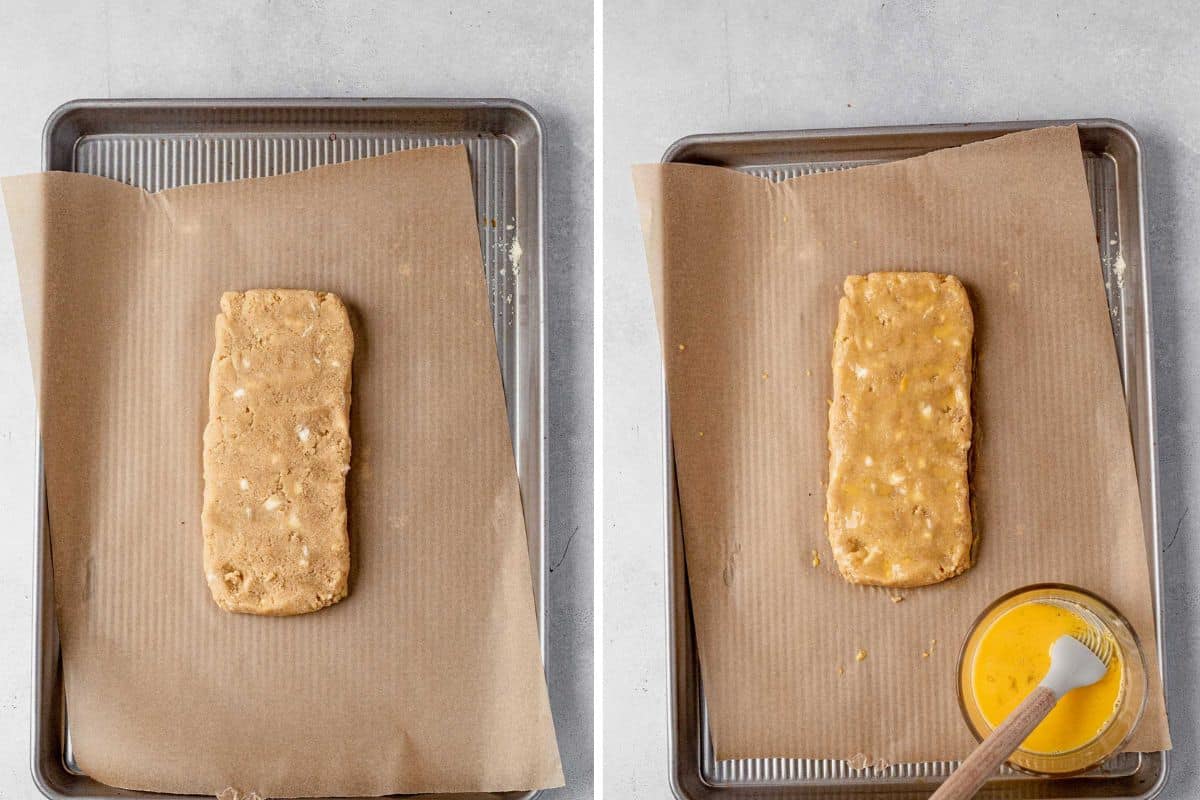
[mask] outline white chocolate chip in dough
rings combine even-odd
[[[310,440],[311,433],[310,429],[303,425],[298,425],[295,430],[299,439],[302,443],[306,443]]]
[[[250,486],[249,481],[244,477],[240,479],[239,484],[240,489],[244,491],[248,490]]]
[[[267,511],[274,511],[280,508],[283,500],[276,495],[272,495],[264,501],[263,506]]]

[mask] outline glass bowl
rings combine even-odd
[[[1120,614],[1101,598],[1080,588],[1059,584],[1039,584],[1010,592],[991,604],[974,623],[960,651],[958,670],[958,691],[960,707],[968,726],[979,742],[991,733],[992,727],[979,708],[973,687],[972,676],[975,657],[986,632],[997,619],[1015,607],[1031,602],[1048,602],[1081,610],[1081,615],[1099,622],[1116,643],[1123,666],[1122,686],[1113,717],[1091,741],[1073,750],[1053,753],[1036,752],[1019,749],[1007,760],[1010,765],[1025,772],[1048,777],[1075,775],[1091,770],[1119,751],[1128,741],[1142,716],[1148,692],[1147,674],[1140,644],[1131,626]]]

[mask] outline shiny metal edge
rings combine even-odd
[[[535,243],[532,249],[537,254],[535,344],[538,407],[536,436],[538,507],[535,553],[539,556],[534,588],[538,612],[539,645],[544,672],[547,668],[548,638],[546,619],[547,561],[546,434],[547,422],[546,385],[545,249],[544,216],[546,145],[543,119],[531,105],[512,98],[216,98],[76,99],[62,104],[50,114],[42,130],[42,170],[51,170],[64,123],[75,113],[100,110],[121,113],[186,111],[204,113],[227,109],[252,116],[256,112],[333,112],[359,109],[382,113],[505,111],[523,118],[532,128],[532,143],[524,146],[532,158],[531,180],[536,194],[534,208]],[[104,785],[67,766],[65,755],[66,734],[59,646],[53,598],[43,452],[39,421],[35,414],[35,488],[38,512],[34,551],[33,632],[30,769],[34,785],[42,795],[53,800],[109,800],[113,798],[134,798],[142,800],[205,800],[205,796],[155,793],[121,789]],[[464,800],[535,800],[541,791],[456,795]],[[47,766],[54,761],[73,784],[65,789],[52,779]],[[75,135],[70,143],[72,151],[79,137]],[[521,241],[527,253],[530,243]]]
[[[1141,312],[1143,316],[1141,360],[1146,378],[1144,397],[1148,407],[1145,433],[1149,449],[1148,496],[1153,521],[1151,539],[1153,550],[1151,561],[1152,583],[1157,631],[1157,650],[1160,677],[1164,698],[1164,706],[1168,703],[1170,694],[1167,675],[1165,641],[1166,637],[1161,542],[1161,503],[1159,495],[1159,470],[1157,446],[1157,413],[1154,347],[1155,340],[1152,301],[1152,281],[1146,232],[1147,220],[1145,196],[1145,181],[1146,169],[1144,151],[1140,138],[1133,127],[1126,123],[1115,119],[1098,120],[1121,132],[1131,143],[1136,176],[1137,217],[1139,226],[1138,248],[1140,257],[1139,278],[1142,284]],[[1168,781],[1173,759],[1170,750],[1160,753],[1161,763],[1156,780],[1137,800],[1152,800],[1160,795]]]
[[[674,141],[663,154],[661,164],[685,160],[691,148],[752,143],[784,149],[815,141],[824,141],[843,153],[861,152],[863,140],[882,146],[903,136],[938,137],[943,140],[885,160],[889,161],[1025,130],[1053,125],[1077,125],[1082,133],[1117,135],[1130,147],[1132,159],[1121,179],[1132,180],[1136,187],[1138,274],[1142,286],[1140,340],[1137,356],[1146,380],[1141,395],[1148,409],[1143,430],[1148,452],[1147,480],[1150,529],[1152,587],[1158,636],[1156,649],[1166,695],[1165,643],[1160,538],[1151,290],[1147,248],[1143,149],[1135,130],[1125,122],[1110,118],[1077,119],[772,131],[690,135]],[[924,798],[940,781],[926,779],[907,785],[893,781],[877,785],[866,782],[780,786],[758,784],[741,787],[715,786],[705,780],[699,767],[704,743],[698,740],[702,698],[693,639],[692,621],[679,523],[665,368],[660,374],[663,415],[665,561],[667,573],[668,739],[668,779],[673,795],[680,800],[733,797],[748,798],[809,798],[832,793],[903,800]],[[1119,795],[1089,790],[1064,796],[1153,800],[1166,786],[1171,760],[1169,752],[1140,754],[1139,773],[1143,766],[1153,770],[1148,784],[1137,793]],[[1036,785],[1047,782],[1024,780],[998,797],[1033,798]],[[1079,786],[1080,780],[1053,782],[1056,787]],[[1101,780],[1083,779],[1095,785]]]

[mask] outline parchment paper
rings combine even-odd
[[[704,686],[717,758],[770,757],[847,758],[864,755],[869,763],[961,759],[974,745],[955,697],[957,652],[973,620],[989,603],[1011,589],[1045,580],[1075,584],[1099,593],[1126,615],[1141,638],[1152,674],[1150,701],[1130,749],[1152,751],[1170,747],[1159,674],[1146,552],[1132,450],[1077,132],[1062,127],[1037,130],[890,164],[773,182],[726,169],[691,165],[645,165],[634,170],[663,342],[687,565]],[[968,286],[976,318],[975,457],[973,491],[980,544],[977,565],[964,575],[937,586],[900,592],[848,585],[836,572],[823,525],[832,334],[844,276],[892,268],[955,273]]]
[[[56,594],[72,739],[80,768],[103,783],[139,789],[214,795],[229,786],[268,797],[374,795],[402,792],[491,791],[557,786],[563,783],[538,647],[526,537],[483,274],[468,160],[463,148],[429,148],[265,179],[181,188],[152,194],[99,177],[52,172],[5,179],[3,189],[14,238],[41,412]],[[327,289],[347,301],[356,335],[351,422],[353,454],[348,489],[352,567],[349,598],[317,613],[285,619],[226,614],[208,596],[201,559],[201,456],[214,321],[222,291],[255,288]]]

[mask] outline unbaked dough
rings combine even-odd
[[[827,533],[839,571],[851,583],[912,588],[945,580],[970,568],[974,538],[969,496],[968,459],[972,433],[971,400],[973,317],[967,293],[957,277],[925,272],[879,272],[845,279],[833,349],[833,395],[829,415],[830,466],[827,494]]]
[[[351,448],[348,421],[354,343],[347,310],[334,294],[302,290],[254,290],[224,293],[216,323],[216,346],[210,369],[209,420],[204,433],[204,502],[202,518],[206,579],[215,603],[227,611],[263,615],[294,615],[318,610],[345,598],[350,562],[345,491]]]

